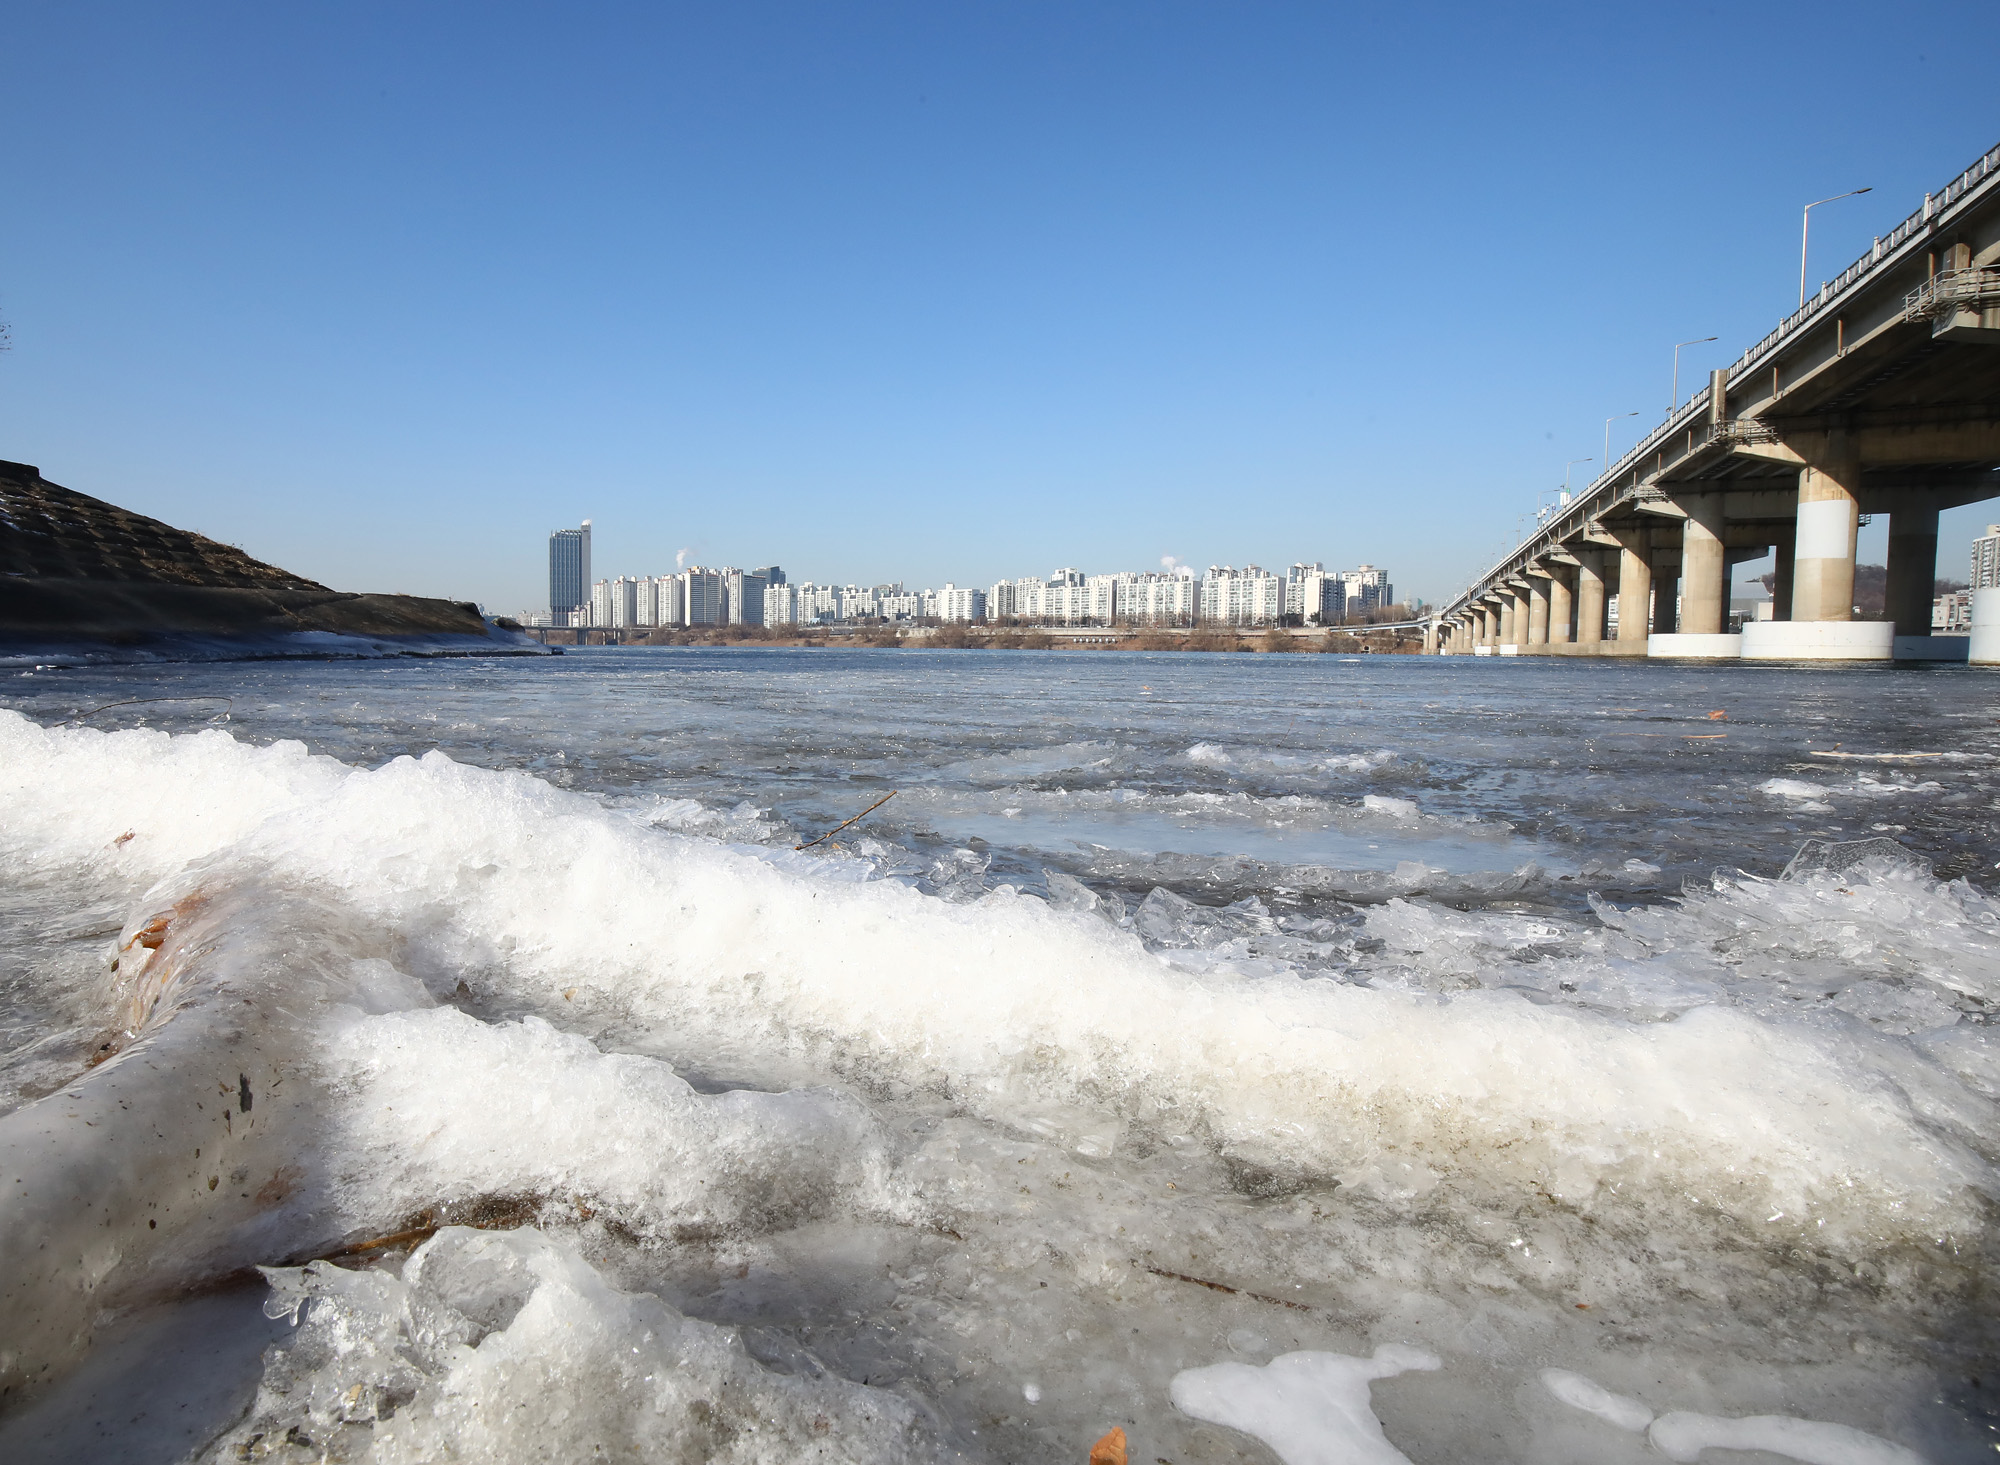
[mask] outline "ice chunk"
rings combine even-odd
[[[586,1196],[644,1234],[678,1227],[763,1227],[796,1223],[870,1193],[882,1142],[865,1108],[832,1090],[699,1095],[665,1063],[642,1055],[609,1053],[536,1017],[492,1025],[448,1007],[332,1022],[326,1034],[326,1065],[340,1088],[354,1097],[334,1122],[343,1187],[386,1215],[488,1195]]]
[[[1329,1352],[1305,1351],[1282,1354],[1263,1367],[1227,1362],[1177,1373],[1170,1385],[1170,1399],[1184,1414],[1246,1432],[1267,1444],[1288,1465],[1411,1465],[1388,1440],[1370,1405],[1369,1383],[1412,1370],[1435,1370],[1441,1366],[1437,1357],[1414,1347],[1386,1344],[1368,1360]]]
[[[911,1406],[895,1394],[830,1377],[812,1379],[771,1373],[750,1358],[732,1331],[686,1318],[654,1296],[618,1291],[573,1249],[532,1230],[497,1233],[447,1227],[412,1255],[400,1279],[383,1272],[347,1273],[323,1263],[266,1272],[289,1306],[302,1295],[307,1311],[294,1342],[269,1354],[264,1381],[247,1420],[212,1446],[205,1460],[223,1462],[297,1445],[295,1458],[400,1462],[477,1459],[502,1464],[560,1459],[629,1458],[748,1462],[788,1459],[888,1462],[934,1458],[936,1446]]]
[[[1846,841],[1806,840],[1778,878],[1789,881],[1801,881],[1815,874],[1843,875],[1865,864],[1930,876],[1931,864],[1890,838],[1880,837],[1864,840]]]
[[[1802,800],[1819,800],[1830,792],[1825,786],[1801,780],[1778,778],[1772,778],[1759,785],[1759,791],[1772,797]]]
[[[1414,820],[1420,817],[1419,806],[1412,800],[1368,793],[1362,800],[1365,811],[1384,815],[1402,821]]]
[[[1678,1411],[1657,1417],[1648,1431],[1648,1442],[1675,1462],[1694,1462],[1709,1448],[1737,1451],[1763,1451],[1813,1465],[1925,1465],[1923,1458],[1909,1449],[1843,1425],[1774,1415],[1728,1418]]]
[[[1049,904],[1058,910],[1089,911],[1096,909],[1099,903],[1098,897],[1082,881],[1059,871],[1049,870],[1044,872]]]
[[[1636,1399],[1611,1393],[1585,1376],[1561,1369],[1543,1369],[1539,1377],[1548,1392],[1565,1404],[1604,1420],[1621,1429],[1633,1432],[1643,1431],[1655,1419],[1652,1410]]]

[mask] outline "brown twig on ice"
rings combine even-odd
[[[898,791],[892,790],[859,814],[814,839],[795,846],[795,851],[810,847],[828,839],[860,820],[894,796]]]
[[[1195,1285],[1224,1294],[1244,1296],[1266,1303],[1300,1311],[1314,1311],[1309,1305],[1286,1299],[1274,1297],[1218,1282],[1144,1264],[1144,1270],[1152,1275]]]

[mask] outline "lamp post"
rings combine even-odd
[[[1800,269],[1799,305],[1802,309],[1806,299],[1807,253],[1810,213],[1812,209],[1825,204],[1872,191],[1872,186],[1858,189],[1846,193],[1815,201],[1806,205],[1802,212],[1801,260]]]
[[[1565,475],[1562,487],[1562,503],[1567,503],[1570,495],[1570,471],[1575,464],[1592,462],[1592,458],[1588,457],[1570,461],[1565,465]]]
[[[1605,420],[1604,431],[1604,448],[1603,465],[1608,473],[1612,462],[1609,453],[1609,432],[1611,423],[1628,417],[1640,415],[1637,411],[1621,414],[1617,414]]]
[[[1716,341],[1718,337],[1712,336],[1705,338],[1697,338],[1692,340],[1676,343],[1673,349],[1673,368],[1672,383],[1668,413],[1670,417],[1678,407],[1678,353],[1685,345],[1706,343]]]

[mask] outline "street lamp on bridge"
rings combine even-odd
[[[1680,349],[1687,345],[1713,342],[1719,339],[1716,335],[1705,338],[1697,338],[1692,340],[1676,343],[1673,349],[1673,371],[1668,414],[1672,415],[1679,405],[1678,396],[1678,354]]]
[[[1612,464],[1609,452],[1609,441],[1610,427],[1613,422],[1629,417],[1641,415],[1636,411],[1623,414],[1618,414],[1605,419],[1604,432],[1603,466],[1608,473]]]
[[[1801,261],[1800,268],[1799,305],[1802,309],[1806,300],[1807,258],[1810,213],[1812,209],[1825,204],[1872,191],[1872,186],[1862,188],[1809,203],[1802,212]]]
[[[1565,465],[1565,476],[1559,492],[1560,496],[1557,507],[1568,504],[1571,496],[1570,484],[1571,470],[1576,464],[1593,462],[1593,458],[1586,458],[1571,460]],[[1546,511],[1538,507],[1537,522],[1541,522],[1546,516]]]

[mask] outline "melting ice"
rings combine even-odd
[[[1378,1460],[1617,1460],[1735,1450],[1871,1465],[1991,1455],[1990,1211],[2000,1071],[1986,1016],[2000,994],[2000,905],[1991,897],[1995,739],[1948,716],[1976,681],[1874,676],[1869,726],[1824,733],[1844,674],[1179,657],[1048,656],[1034,711],[1001,657],[646,652],[518,666],[192,668],[22,677],[0,719],[0,842],[13,868],[0,979],[0,1288],[0,1453],[27,1458],[139,1322],[167,1337],[217,1282],[255,1267],[279,1341],[237,1378],[200,1444],[209,1459],[1078,1459],[1115,1424],[1141,1459]],[[1813,767],[1812,745],[1865,740],[1955,754],[1914,774]],[[76,715],[123,696],[212,696],[227,676],[234,701],[92,718]],[[1803,839],[1894,841],[1776,879]],[[792,849],[895,787],[878,816],[822,845]],[[1713,739],[1714,681],[1729,684],[1729,737]]]

